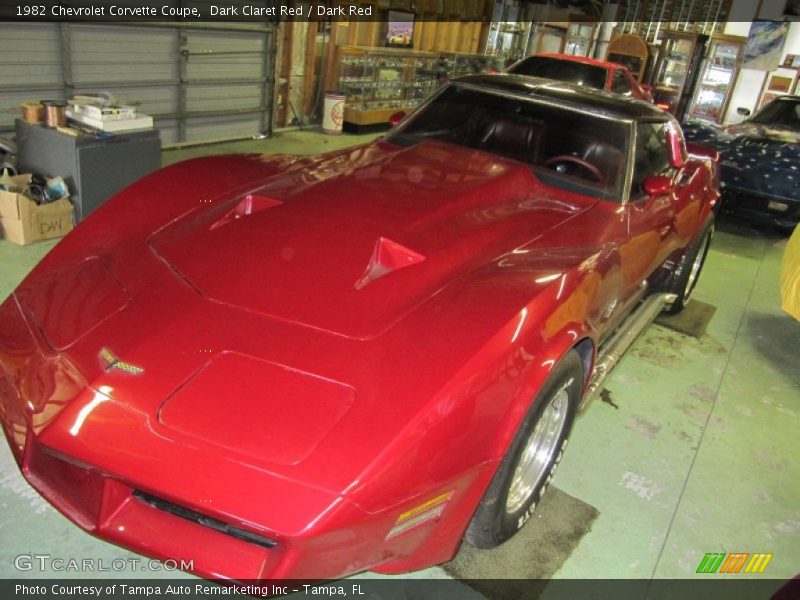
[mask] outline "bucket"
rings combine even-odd
[[[336,91],[327,91],[325,95],[322,125],[322,129],[324,133],[335,135],[341,134],[343,125],[345,103],[346,97],[342,92]]]

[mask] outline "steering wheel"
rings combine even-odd
[[[547,167],[560,163],[572,163],[582,168],[596,180],[596,181],[601,182],[604,180],[604,176],[596,166],[582,158],[571,155],[559,155],[547,159],[542,164]]]

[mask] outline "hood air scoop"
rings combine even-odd
[[[259,194],[252,193],[244,196],[221,218],[216,221],[210,228],[212,230],[242,217],[247,216],[278,205],[283,203],[279,200],[267,197]]]
[[[358,291],[373,281],[390,273],[426,260],[424,256],[389,239],[380,237],[377,241],[367,267],[363,275],[354,285]]]

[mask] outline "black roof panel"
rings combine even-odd
[[[527,95],[533,97],[584,108],[589,112],[626,120],[660,120],[667,121],[673,117],[653,104],[641,100],[628,98],[583,86],[543,78],[511,74],[484,74],[480,75],[467,75],[454,80],[455,84],[467,84],[494,90]]]

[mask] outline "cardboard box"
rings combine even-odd
[[[0,228],[5,239],[20,245],[25,245],[38,241],[62,237],[72,230],[74,221],[73,208],[68,196],[47,204],[38,205],[31,199],[21,193],[0,190]],[[30,182],[30,175],[20,175],[12,178],[12,184],[22,189]]]

